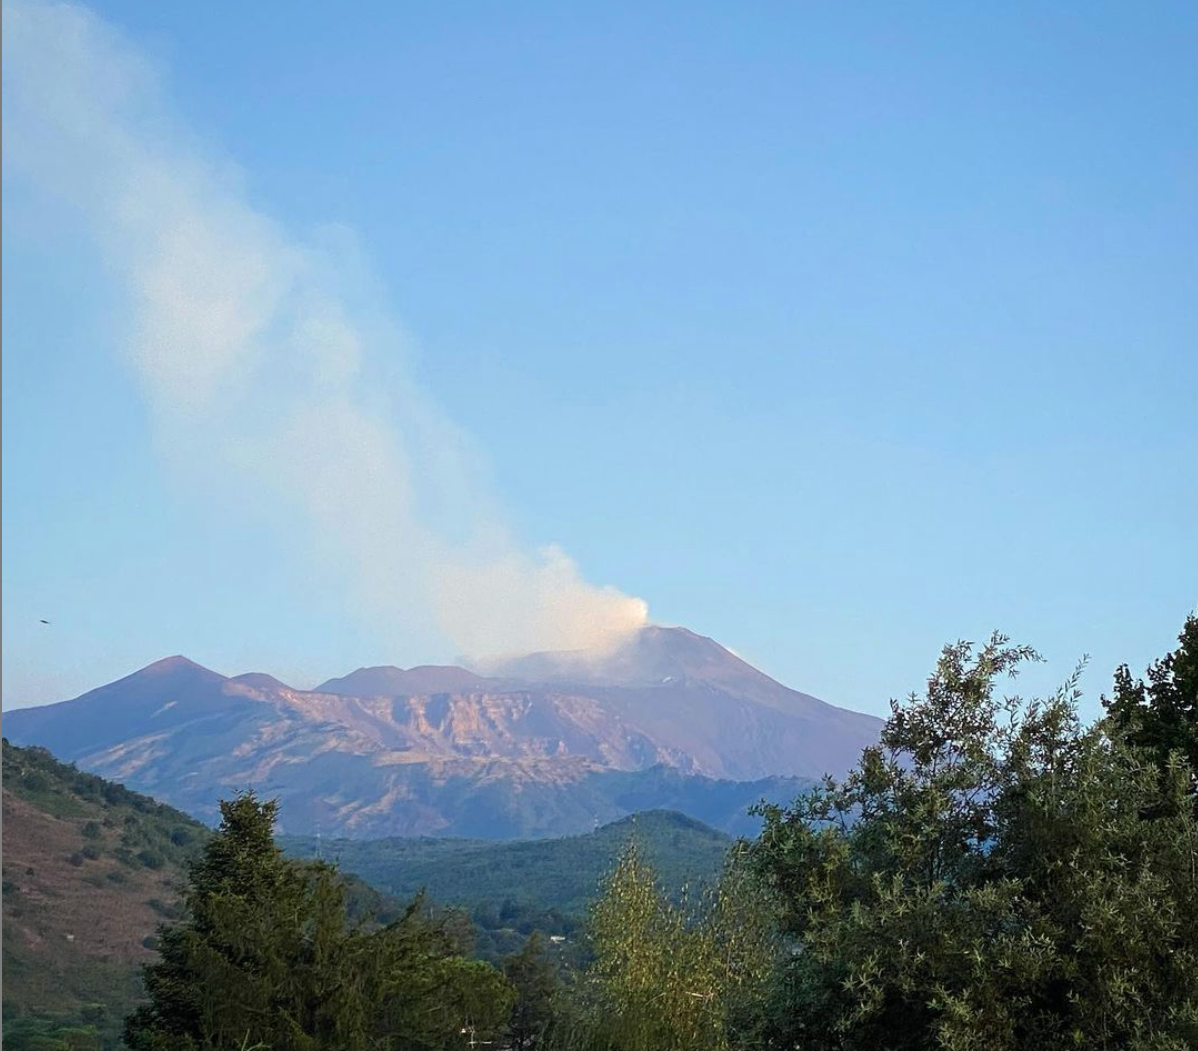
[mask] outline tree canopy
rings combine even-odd
[[[447,928],[429,919],[418,898],[395,921],[375,930],[347,919],[345,886],[330,865],[289,861],[273,843],[276,804],[248,793],[221,804],[222,824],[192,868],[184,900],[187,919],[160,932],[161,961],[147,968],[145,979],[150,1002],[132,1015],[126,1025],[126,1042],[133,1051],[218,1051],[245,1046],[282,1051],[408,1051],[465,1046],[464,1034],[494,1035],[505,1022],[515,995],[507,981],[491,965],[463,958]]]
[[[1035,653],[996,635],[980,651],[962,642],[946,648],[924,694],[896,704],[878,747],[867,749],[858,768],[842,784],[831,782],[788,808],[764,807],[765,828],[751,850],[756,871],[776,895],[794,950],[764,1010],[772,1044],[817,1049],[944,1049],[948,1051],[1050,1051],[1055,1048],[1184,1050],[1198,1045],[1198,845],[1190,772],[1175,751],[1161,768],[1159,754],[1109,719],[1083,729],[1078,719],[1076,679],[1047,701],[1024,701],[997,693],[999,678],[1013,676]]]

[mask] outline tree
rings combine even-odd
[[[1047,702],[999,697],[995,686],[1036,654],[997,635],[979,651],[964,643],[946,647],[924,695],[895,703],[879,746],[865,750],[860,765],[842,784],[831,781],[790,807],[763,806],[764,829],[750,851],[751,865],[775,896],[793,950],[762,1013],[765,1039],[779,1047],[963,1051],[1052,1051],[1059,1048],[1178,1050],[1198,1045],[1198,844],[1187,789],[1190,773],[1175,755],[1164,773],[1111,722],[1083,730],[1078,723],[1076,677]]]
[[[160,961],[146,968],[145,981],[150,1002],[127,1019],[125,1040],[132,1051],[214,1051],[257,1044],[274,1051],[393,1051],[464,1046],[466,1028],[492,1033],[506,1017],[513,994],[495,969],[455,957],[451,937],[427,918],[421,900],[414,901],[395,922],[375,931],[347,921],[345,885],[330,866],[286,860],[272,841],[276,804],[248,794],[221,803],[222,824],[192,867],[184,899],[187,919],[160,931]]]
[[[1166,765],[1170,752],[1177,751],[1192,770],[1198,770],[1198,614],[1190,614],[1180,634],[1178,649],[1149,666],[1147,686],[1142,679],[1134,681],[1126,664],[1116,670],[1113,698],[1104,701],[1110,718],[1126,731],[1132,742],[1149,750],[1161,766]]]
[[[508,1027],[510,1046],[516,1051],[524,1051],[537,1045],[546,1034],[553,1019],[554,1000],[559,991],[560,983],[552,965],[545,955],[544,941],[539,932],[534,931],[527,939],[520,951],[505,958],[502,962],[502,972],[516,992],[516,1000]]]
[[[671,902],[662,892],[654,870],[644,862],[634,841],[628,846],[608,880],[603,896],[592,908],[589,931],[594,957],[583,984],[583,1029],[587,1045],[622,1051],[670,1051],[700,1047],[716,1051],[732,1047],[734,1021],[742,1017],[744,1001],[753,999],[769,970],[773,943],[769,930],[770,914],[735,865],[723,882],[692,906]],[[567,1046],[582,1047],[585,1040],[573,1033]]]

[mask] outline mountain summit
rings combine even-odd
[[[70,701],[6,713],[5,734],[16,743],[44,745],[60,757],[211,820],[218,797],[249,785],[280,798],[284,829],[363,835],[453,833],[499,838],[580,831],[648,805],[687,809],[688,800],[705,800],[704,821],[732,799],[742,806],[779,787],[769,779],[809,779],[846,770],[880,731],[880,720],[832,706],[778,683],[712,640],[682,628],[646,627],[614,648],[599,652],[533,654],[489,668],[487,676],[453,666],[363,668],[308,691],[294,689],[261,672],[227,678],[176,655]],[[755,797],[731,786],[754,783]]]
[[[498,664],[491,670],[497,675],[520,680],[550,683],[629,687],[648,687],[680,683],[705,684],[765,703],[791,704],[806,702],[823,705],[817,698],[786,688],[713,640],[682,627],[649,626],[642,628],[610,649],[537,653]]]

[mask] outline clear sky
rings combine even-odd
[[[394,406],[433,413],[453,437],[403,444],[403,461],[427,491],[419,535],[448,533],[481,489],[488,510],[467,512],[473,533],[496,517],[520,566],[545,544],[560,544],[586,580],[644,598],[651,618],[713,636],[787,684],[871,713],[922,683],[942,642],[1001,629],[1045,652],[1047,683],[1090,653],[1089,711],[1120,661],[1140,666],[1169,649],[1198,596],[1198,12],[1194,3],[991,4],[273,3],[96,3],[86,24],[106,42],[94,62],[148,63],[152,113],[112,117],[113,129],[201,156],[237,207],[226,240],[236,246],[241,215],[265,218],[268,244],[352,243],[319,258],[337,274],[310,282],[389,320],[355,327],[368,368],[420,393],[369,406],[372,427]],[[164,419],[180,415],[128,351],[130,294],[104,218],[125,167],[102,158],[90,200],[88,151],[72,154],[30,102],[40,155],[8,127],[14,82],[71,79],[70,56],[15,43],[4,33],[3,706],[58,701],[177,651],[227,674],[262,669],[302,687],[366,664],[446,662],[462,651],[461,639],[421,607],[422,583],[392,607],[368,595],[373,562],[343,548],[385,541],[387,500],[359,500],[350,482],[315,510],[296,482],[274,485],[268,456],[236,481],[217,424],[180,437]],[[256,372],[263,415],[287,406],[289,378]],[[316,422],[306,457],[348,457]],[[421,548],[412,561],[387,558],[386,591],[402,590]],[[447,443],[471,463],[440,482]]]

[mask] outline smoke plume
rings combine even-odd
[[[447,638],[469,655],[587,647],[610,642],[646,621],[644,601],[585,581],[572,560],[557,547],[529,551],[513,539],[486,492],[469,440],[448,420],[405,365],[405,338],[371,284],[349,233],[336,228],[301,238],[249,204],[236,170],[193,137],[172,112],[157,68],[86,8],[9,1],[4,5],[5,171],[82,216],[122,292],[129,358],[147,397],[158,441],[173,469],[213,485],[251,485],[306,521],[314,555],[341,571],[373,618],[398,625],[432,615]]]

